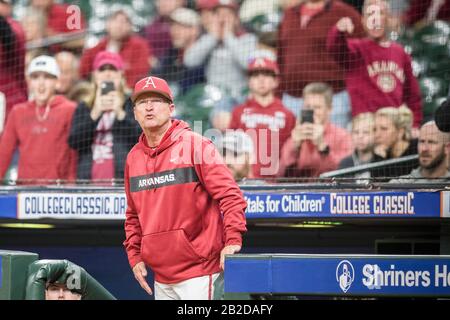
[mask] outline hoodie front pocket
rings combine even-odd
[[[141,252],[141,256],[144,262],[152,268],[154,272],[164,275],[176,274],[184,271],[206,260],[197,253],[192,245],[187,238],[183,229],[179,229],[170,231],[145,235],[142,240]]]

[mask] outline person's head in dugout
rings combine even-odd
[[[45,299],[48,300],[81,300],[82,296],[81,294],[75,291],[68,288],[66,284],[62,283],[49,283],[49,281],[46,285],[45,295]]]
[[[239,129],[234,131],[227,130],[222,138],[218,140],[217,146],[220,151],[227,166],[232,173],[235,180],[239,181],[243,179],[253,179],[252,168],[252,159],[254,152],[254,145],[251,137]]]
[[[175,107],[173,103],[173,96],[170,88],[165,80],[157,77],[150,76],[140,80],[136,83],[133,94],[131,98],[134,106],[134,114],[144,133],[155,132],[165,132],[170,126]]]

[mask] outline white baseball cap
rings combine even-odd
[[[254,146],[251,137],[241,130],[234,130],[236,131],[226,130],[225,134],[219,144],[219,145],[224,151],[227,150],[235,153],[239,155],[244,153],[251,154],[254,152]]]
[[[178,9],[174,10],[170,16],[171,20],[182,25],[193,27],[199,26],[200,24],[200,17],[198,13],[193,10],[186,8],[176,8]]]
[[[36,72],[44,72],[54,76],[58,78],[60,75],[60,69],[56,61],[53,57],[45,55],[41,55],[33,59],[30,63],[28,68],[27,73],[28,76]]]

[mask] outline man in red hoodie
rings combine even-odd
[[[131,268],[140,285],[151,295],[152,291],[145,279],[147,274],[146,264],[155,272],[155,299],[212,299],[215,285],[221,280],[225,254],[233,254],[242,248],[242,233],[246,231],[245,215],[246,203],[240,190],[212,142],[193,132],[185,122],[171,119],[175,108],[171,91],[165,80],[155,77],[147,77],[136,83],[132,98],[135,116],[143,131],[139,141],[128,154],[125,170],[125,189],[127,197],[127,205],[125,227],[126,239],[124,243]]]
[[[57,179],[70,180],[76,178],[76,153],[69,146],[67,142],[72,116],[77,104],[55,94],[57,83],[60,72],[56,60],[49,56],[39,56],[31,61],[27,71],[27,75],[29,79],[29,87],[32,100],[14,106],[8,118],[4,132],[0,142],[0,180],[4,177],[17,146],[19,150],[18,179],[24,182],[33,183],[40,182],[50,182]]]

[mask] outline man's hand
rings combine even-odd
[[[238,252],[241,250],[241,246],[237,245],[228,245],[223,248],[220,255],[220,266],[223,271],[224,269],[224,265],[225,255],[229,254],[233,254]]]
[[[336,25],[337,29],[341,32],[346,33],[351,35],[354,31],[355,28],[351,18],[347,17],[344,17],[339,20]]]
[[[154,294],[153,293],[145,278],[147,275],[147,271],[144,262],[138,262],[133,268],[133,272],[136,279],[144,290],[150,295]]]
[[[320,124],[313,124],[313,129],[312,136],[311,140],[314,145],[320,150],[322,145],[324,144],[324,126]]]
[[[314,125],[311,123],[306,123],[300,124],[298,123],[291,133],[292,140],[294,147],[298,148],[304,140],[312,139],[313,137],[313,131]]]

